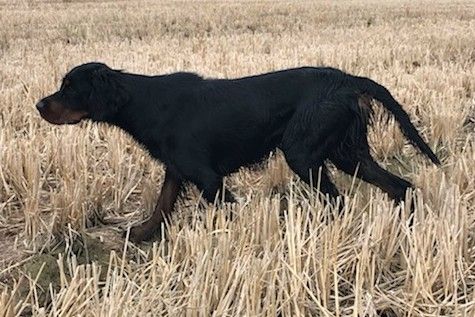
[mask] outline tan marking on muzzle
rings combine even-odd
[[[40,112],[43,118],[49,122],[55,124],[72,124],[77,123],[86,117],[89,114],[85,111],[77,111],[66,107],[62,104],[55,101],[51,101],[47,103],[44,111]]]

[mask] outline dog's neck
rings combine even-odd
[[[122,88],[128,96],[128,102],[120,107],[114,115],[104,119],[104,122],[116,126],[120,128],[129,134],[137,141],[148,148],[156,148],[160,140],[150,139],[151,134],[147,132],[151,129],[158,131],[163,127],[172,119],[176,109],[170,109],[171,105],[181,104],[176,100],[181,98],[185,94],[190,93],[190,88],[204,80],[197,75],[192,73],[176,73],[160,76],[147,76],[123,73],[123,81],[121,81]],[[165,133],[158,133],[159,136]],[[137,81],[138,76],[141,80]]]

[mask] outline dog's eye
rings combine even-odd
[[[71,84],[70,80],[68,79],[64,79],[61,86],[62,89],[69,88],[70,88]]]
[[[66,93],[74,93],[75,91],[74,87],[73,86],[69,80],[64,80],[60,89]]]

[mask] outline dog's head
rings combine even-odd
[[[86,63],[72,69],[69,73],[64,76],[59,90],[51,95],[44,98],[39,101],[36,106],[42,117],[49,122],[55,124],[75,124],[84,119],[91,119],[94,121],[107,121],[113,119],[119,110],[128,100],[126,93],[120,83],[121,71],[116,71],[101,63]]]

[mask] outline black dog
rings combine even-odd
[[[206,200],[213,202],[222,186],[223,177],[247,165],[258,162],[276,148],[282,149],[289,167],[308,184],[319,179],[320,192],[335,200],[340,194],[326,172],[325,160],[331,160],[336,167],[379,187],[397,201],[403,200],[407,189],[412,187],[411,183],[390,173],[379,166],[370,155],[367,139],[367,128],[372,110],[372,99],[379,101],[396,119],[406,137],[436,164],[441,163],[421,137],[400,104],[394,99],[386,88],[367,78],[353,76],[333,68],[297,68],[237,79],[205,79],[193,73],[176,73],[160,76],[147,76],[120,72],[100,63],[87,63],[72,69],[64,78],[59,91],[43,99],[36,105],[43,119],[55,124],[74,124],[85,119],[116,125],[129,133],[150,152],[152,156],[165,164],[166,172],[162,190],[154,212],[147,222],[132,228],[130,237],[135,241],[150,239],[162,221],[168,218],[183,184],[189,181],[197,186]],[[234,201],[232,194],[225,190],[224,199],[229,202]]]

